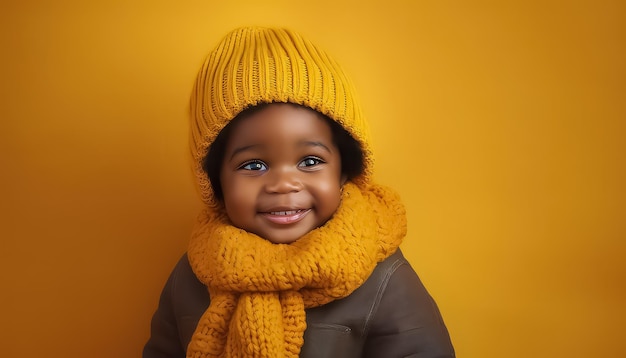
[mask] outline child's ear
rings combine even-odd
[[[342,186],[347,182],[347,178],[348,179],[346,174],[342,174],[341,178],[340,179],[340,186]]]

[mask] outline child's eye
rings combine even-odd
[[[254,171],[268,170],[267,169],[267,167],[263,162],[254,160],[256,161],[250,161],[245,163],[238,168],[240,169]]]
[[[298,165],[300,167],[309,167],[324,163],[325,163],[322,159],[315,157],[307,157],[301,161]]]

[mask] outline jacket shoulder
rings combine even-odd
[[[302,357],[332,356],[353,357],[382,357],[447,358],[454,357],[454,351],[450,342],[449,336],[436,304],[401,251],[397,251],[378,265],[364,284],[347,297],[307,311],[307,327]]]
[[[200,282],[192,271],[186,253],[179,260],[170,275],[161,294],[158,307],[152,318],[151,327],[151,335],[143,350],[143,358],[185,357],[186,348],[194,332],[200,318],[209,305],[210,301],[207,287]]]
[[[398,256],[385,264],[386,269],[380,274],[385,276],[380,280],[380,287],[371,314],[368,318],[366,331],[367,337],[364,349],[364,357],[384,357],[397,356],[417,358],[451,358],[456,356],[447,330],[437,305],[410,264],[401,253],[397,252]]]

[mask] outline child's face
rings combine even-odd
[[[227,144],[220,174],[224,202],[227,214],[234,225],[274,243],[292,243],[313,229],[322,225],[334,214],[340,203],[342,180],[340,153],[333,141],[331,129],[322,117],[312,110],[287,104],[272,104],[235,124]]]

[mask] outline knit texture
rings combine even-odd
[[[246,108],[260,103],[287,102],[307,106],[324,114],[341,124],[361,145],[364,152],[365,172],[352,180],[359,185],[366,185],[370,178],[373,167],[373,160],[370,147],[369,130],[356,97],[353,85],[342,69],[331,57],[295,32],[285,29],[246,27],[231,31],[208,56],[197,76],[190,103],[191,137],[190,142],[197,182],[203,201],[210,205],[216,204],[208,176],[202,169],[202,161],[218,133],[239,113]]]
[[[341,205],[333,217],[323,226],[313,230],[295,242],[288,245],[276,245],[255,235],[231,226],[224,212],[208,207],[200,218],[190,244],[188,255],[191,266],[199,280],[209,287],[211,304],[200,320],[187,351],[187,357],[265,357],[270,358],[297,357],[303,344],[303,335],[306,328],[305,308],[316,307],[349,295],[367,279],[377,264],[395,251],[406,233],[406,219],[405,210],[395,192],[380,186],[373,185],[364,190],[351,182],[344,185]]]

